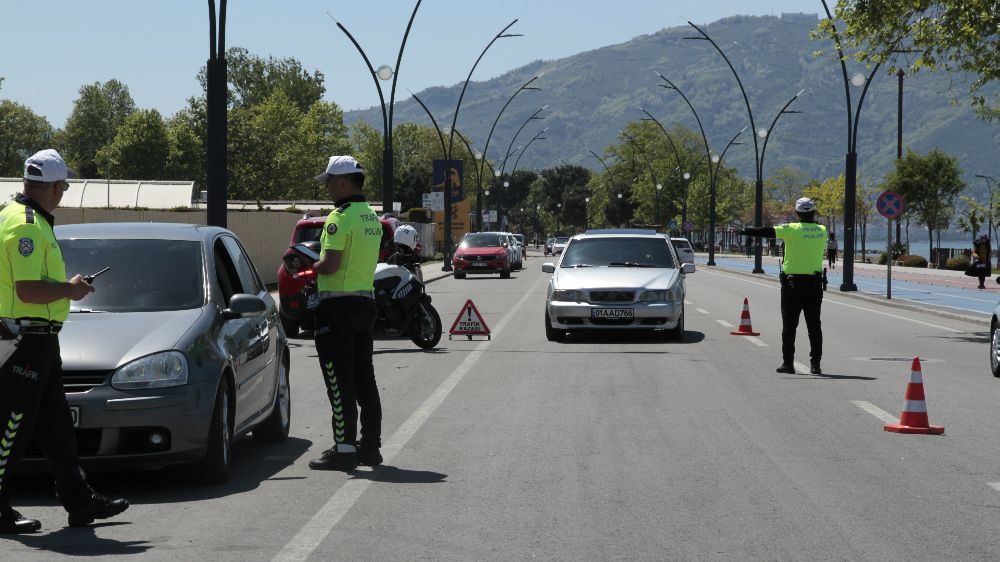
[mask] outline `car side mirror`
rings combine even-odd
[[[545,273],[554,273],[555,271],[555,265],[552,263],[544,263],[542,266],[542,271]]]
[[[223,320],[230,320],[244,318],[256,318],[264,315],[267,309],[267,305],[261,298],[254,295],[246,294],[234,294],[230,300],[229,307],[221,312]]]
[[[684,263],[681,267],[682,274],[693,274],[696,270],[695,263]]]

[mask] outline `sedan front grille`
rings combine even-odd
[[[64,371],[62,376],[64,390],[67,394],[72,393],[84,393],[94,388],[108,383],[109,377],[112,371]]]
[[[590,291],[590,295],[589,302],[594,303],[632,303],[635,299],[635,291]]]

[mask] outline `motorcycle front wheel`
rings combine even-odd
[[[428,302],[422,301],[418,304],[411,323],[410,330],[410,338],[417,346],[423,349],[432,349],[438,344],[442,336],[442,325],[441,320],[435,308]]]

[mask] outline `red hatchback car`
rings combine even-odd
[[[501,236],[497,233],[469,233],[464,236],[453,257],[454,279],[464,279],[467,274],[491,273],[499,273],[501,278],[510,278],[511,270],[508,250]]]
[[[283,261],[279,267],[277,279],[280,306],[279,313],[280,321],[288,338],[297,335],[300,330],[313,330],[315,322],[315,310],[318,305],[318,299],[315,289],[316,275],[310,270],[294,275],[287,271]],[[326,219],[325,215],[316,217],[305,217],[297,222],[292,234],[289,246],[302,243],[319,253],[319,241]],[[383,232],[379,261],[383,261],[394,252],[392,225],[387,221],[381,221]],[[292,249],[286,249],[284,256],[292,253]]]

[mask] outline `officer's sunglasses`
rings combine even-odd
[[[65,181],[61,181],[63,182],[58,182],[55,186],[60,187],[63,192],[68,191],[70,184]]]

